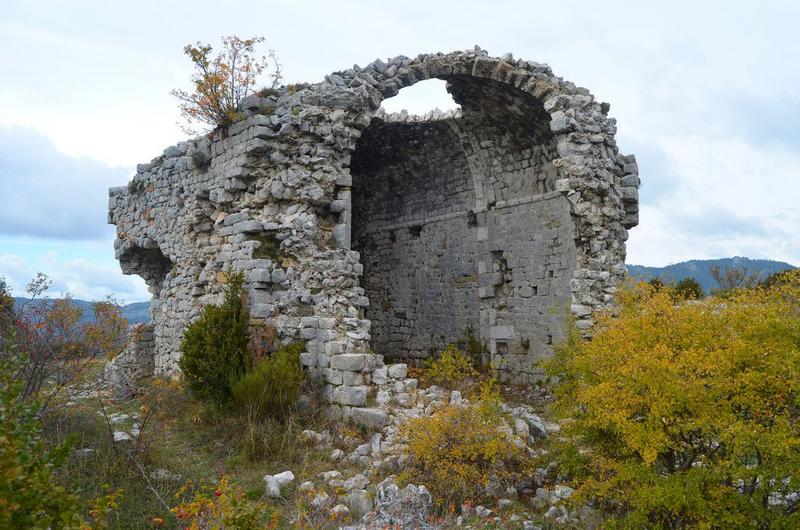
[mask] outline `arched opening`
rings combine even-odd
[[[395,96],[384,100],[380,108],[387,113],[398,113],[405,112],[412,115],[421,116],[433,111],[450,112],[461,108],[446,90],[446,81],[439,79],[427,79],[403,89]]]
[[[462,108],[460,113],[417,117],[377,114],[362,134],[352,155],[352,249],[359,251],[364,269],[361,282],[370,301],[366,316],[370,319],[373,351],[391,358],[421,359],[437,353],[453,342],[462,342],[470,335],[485,344],[493,359],[499,355],[505,361],[549,354],[563,319],[561,309],[570,305],[569,281],[576,262],[569,202],[553,190],[558,171],[551,162],[557,157],[555,140],[550,130],[550,116],[535,97],[498,81],[461,75],[446,77],[448,91]]]

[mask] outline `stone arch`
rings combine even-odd
[[[117,226],[116,254],[125,272],[151,275],[156,373],[174,373],[182,331],[219,292],[218,271],[228,267],[247,272],[251,315],[275,325],[282,341],[306,339],[303,364],[326,381],[326,397],[346,408],[365,405],[373,370],[377,384],[382,360],[369,350],[381,326],[370,318],[370,302],[359,282],[369,275],[351,243],[354,211],[353,190],[358,188],[359,142],[414,136],[393,131],[435,131],[452,170],[462,174],[464,202],[449,201],[453,211],[438,211],[441,222],[460,223],[468,237],[448,239],[464,243],[464,250],[437,249],[443,257],[466,256],[464,273],[449,277],[447,290],[469,290],[469,315],[492,350],[492,361],[507,374],[533,375],[530,354],[545,353],[564,323],[550,319],[551,307],[530,302],[556,296],[559,308],[568,307],[581,327],[588,328],[594,312],[607,306],[624,273],[626,230],[637,224],[637,169],[634,157],[620,155],[615,142],[616,122],[607,116],[609,108],[584,89],[555,76],[548,66],[511,57],[494,58],[478,48],[472,50],[394,58],[332,73],[319,83],[293,85],[248,96],[240,105],[242,119],[223,131],[169,147],[149,163],[139,164],[130,185],[109,190],[109,221]],[[404,124],[376,114],[382,101],[405,87],[432,77],[448,80],[452,93],[466,102],[460,115]],[[435,233],[418,224],[403,227],[405,237]],[[268,234],[276,252],[270,253],[252,236]],[[532,269],[526,251],[548,258]],[[438,209],[441,201],[427,201],[420,209]]]
[[[421,60],[390,78],[400,82],[380,82],[380,73],[370,72],[384,89],[369,102],[372,109],[407,86],[432,77],[447,80],[447,90],[461,107],[460,111],[416,117],[369,111],[349,165],[352,178],[352,249],[360,252],[364,271],[361,282],[370,301],[365,316],[370,319],[373,351],[391,357],[423,358],[471,335],[487,345],[493,363],[513,363],[514,380],[536,376],[533,360],[551,353],[554,337],[561,336],[563,315],[570,303],[570,281],[577,262],[571,204],[554,188],[562,175],[554,162],[558,157],[557,139],[551,128],[552,117],[539,99],[518,86],[524,76],[504,71],[500,79],[474,64],[469,72],[457,61]]]

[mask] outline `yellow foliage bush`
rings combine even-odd
[[[469,499],[477,501],[488,494],[487,488],[493,480],[498,485],[506,485],[512,481],[518,472],[526,467],[527,459],[524,449],[517,447],[511,440],[510,430],[505,426],[500,404],[499,392],[493,379],[483,384],[477,399],[466,407],[450,406],[431,415],[411,420],[405,424],[403,434],[408,438],[408,452],[412,457],[411,462],[400,474],[399,480],[404,483],[424,484],[428,487],[439,506],[443,507]]]
[[[560,347],[550,372],[559,376],[558,407],[564,417],[573,418],[562,429],[571,449],[561,452],[562,470],[573,473],[581,500],[590,500],[606,515],[608,528],[799,528],[800,468],[800,273],[795,272],[790,280],[774,287],[732,291],[726,299],[712,297],[690,302],[676,302],[669,292],[658,292],[644,284],[618,293],[618,316],[604,315],[597,320],[591,341],[583,341],[576,333]]]
[[[425,375],[427,381],[449,388],[454,388],[462,385],[478,375],[469,356],[465,353],[458,349],[456,345],[450,344],[440,355],[437,359],[430,359],[427,363],[427,371]]]

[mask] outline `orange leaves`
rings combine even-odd
[[[227,476],[222,475],[214,489],[205,488],[196,491],[191,499],[186,502],[181,503],[171,509],[183,528],[191,529],[220,528],[239,528],[244,530],[268,528],[277,528],[280,522],[280,513],[274,510],[264,502],[251,502],[247,500],[246,495],[243,489],[232,484]],[[190,485],[188,485],[175,496],[181,496]]]
[[[229,126],[239,115],[238,103],[253,91],[258,77],[271,65],[272,89],[277,86],[281,78],[281,68],[274,51],[270,50],[266,56],[255,57],[255,46],[265,41],[263,37],[245,39],[235,36],[222,37],[222,50],[214,56],[211,44],[185,45],[184,52],[194,64],[195,71],[191,80],[195,90],[191,93],[181,90],[174,90],[170,93],[179,100],[182,117],[186,120],[185,131],[193,135],[192,124],[198,122],[216,128]]]
[[[449,406],[430,415],[411,420],[402,427],[404,435],[408,437],[408,451],[413,458],[400,477],[401,481],[427,484],[443,508],[451,501],[459,504],[467,498],[481,499],[486,493],[485,486],[492,480],[511,483],[516,473],[525,467],[527,460],[524,450],[514,444],[509,434],[502,429],[504,418],[499,406],[497,390],[491,382],[484,385],[473,403],[465,407]]]

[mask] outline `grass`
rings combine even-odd
[[[106,399],[86,399],[70,407],[58,406],[45,419],[45,436],[49,442],[56,443],[71,435],[75,441],[74,450],[67,464],[58,474],[58,479],[87,502],[112,490],[121,492],[118,506],[108,522],[112,528],[177,528],[178,524],[167,508],[189,500],[197,487],[211,485],[224,473],[253,500],[264,500],[264,475],[290,470],[297,476],[283,499],[267,500],[287,516],[295,505],[307,502],[307,494],[293,491],[304,480],[317,480],[320,473],[334,469],[355,474],[347,463],[330,461],[330,449],[321,450],[302,440],[301,433],[308,428],[315,431],[330,430],[339,442],[355,432],[347,426],[332,425],[318,406],[309,412],[296,414],[283,421],[269,419],[256,423],[248,421],[246,416],[192,399],[184,389],[176,383],[156,380],[143,396],[130,402],[115,404]],[[109,427],[106,417],[119,412],[138,417],[142,430],[138,443],[126,442],[114,443],[111,436],[112,430],[129,430],[134,419]],[[149,477],[152,471],[160,468],[182,475],[180,481],[159,481]],[[367,440],[370,433],[358,433],[359,443]],[[92,449],[89,454],[80,449]]]
[[[144,394],[131,401],[114,403],[106,397],[73,400],[73,406],[66,406],[67,398],[62,396],[45,419],[45,437],[54,444],[72,434],[75,438],[75,448],[67,464],[58,474],[58,479],[86,503],[114,491],[119,492],[118,507],[110,512],[107,524],[112,528],[180,528],[169,508],[190,501],[196,492],[213,486],[224,473],[251,503],[264,503],[281,514],[281,528],[337,528],[343,522],[330,519],[328,508],[316,509],[309,504],[317,491],[325,491],[334,496],[338,493],[321,483],[320,473],[336,469],[347,479],[361,470],[344,460],[333,462],[330,457],[332,446],[321,449],[303,439],[302,432],[307,429],[332,432],[334,446],[349,452],[358,445],[369,441],[372,432],[354,425],[328,420],[320,403],[305,412],[291,415],[285,420],[250,421],[245,414],[193,399],[182,386],[174,382],[155,380],[147,384]],[[266,499],[263,475],[291,470],[297,479],[285,489],[282,499]],[[516,528],[507,518],[514,511],[521,512],[522,506],[498,513],[502,523],[483,520],[473,515],[464,518],[464,524],[473,524],[478,528]],[[142,425],[139,444],[112,442],[112,430],[130,430],[134,421]],[[98,366],[87,366],[78,385],[95,380],[103,362],[98,360]],[[181,480],[156,480],[149,475],[158,468],[181,475]],[[505,397],[530,400],[521,389],[506,387]],[[123,412],[131,418],[109,427],[107,417]],[[316,489],[310,492],[299,491],[296,487],[306,480],[314,481]],[[441,514],[449,522],[456,514]],[[375,475],[372,482],[376,483],[385,477]],[[93,449],[91,453],[81,452],[85,448]]]

